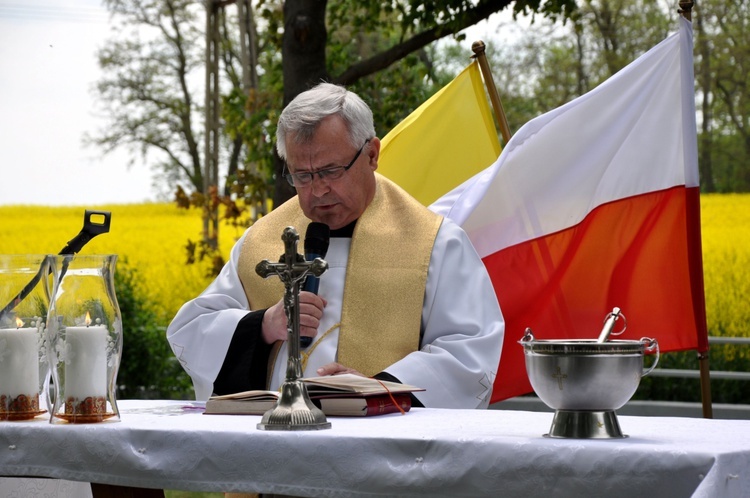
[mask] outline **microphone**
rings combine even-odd
[[[308,226],[305,237],[304,243],[305,261],[312,261],[317,258],[325,258],[328,248],[330,240],[330,229],[328,225],[318,222],[311,222]],[[301,290],[307,291],[317,294],[319,287],[319,278],[308,274]],[[313,338],[305,336],[300,338],[300,344],[302,348],[308,347],[311,343]]]

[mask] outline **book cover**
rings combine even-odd
[[[358,397],[328,397],[313,399],[312,401],[321,408],[325,415],[330,416],[372,416],[409,411],[411,407],[411,397],[407,394],[402,394],[384,395],[379,395]]]
[[[398,412],[402,410],[406,413],[411,407],[411,399],[409,393],[425,389],[406,384],[384,381],[348,374],[301,379],[305,383],[310,399],[328,416],[370,416]],[[205,414],[244,414],[261,415],[275,406],[280,395],[276,391],[255,390],[223,395],[212,396],[206,403]]]
[[[310,398],[312,402],[322,410],[326,416],[372,416],[409,411],[411,407],[411,399],[409,394],[399,394],[387,395],[380,394],[367,396]],[[204,414],[254,415],[262,415],[267,411],[275,407],[279,396],[273,399],[264,398],[224,399],[211,398],[206,404]]]

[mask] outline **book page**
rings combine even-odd
[[[252,390],[250,391],[246,391],[224,395],[214,395],[209,399],[216,400],[277,400],[280,394],[276,391]]]
[[[425,389],[409,385],[386,381],[380,381],[375,379],[352,374],[342,374],[336,375],[300,379],[306,386],[311,396],[319,394],[328,393],[333,394],[337,393],[344,394],[350,393],[363,394],[373,394],[390,392],[395,393],[405,392],[424,391]]]

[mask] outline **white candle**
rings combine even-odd
[[[30,398],[39,393],[39,368],[38,335],[36,328],[27,327],[23,328],[0,329],[0,395],[5,395],[9,397],[9,402],[21,395],[26,395]]]
[[[106,353],[108,334],[105,326],[89,326],[87,327],[66,327],[65,338],[66,343],[64,389],[64,393],[66,400],[73,398],[73,402],[82,402],[88,397],[106,397],[107,387],[107,370]]]

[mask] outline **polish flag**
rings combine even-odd
[[[592,91],[527,123],[513,136],[495,163],[431,204],[433,210],[454,220],[466,230],[489,272],[506,322],[505,342],[493,392],[493,402],[533,391],[526,373],[523,347],[518,343],[529,326],[536,339],[597,339],[608,313],[618,306],[626,318],[627,329],[618,339],[656,338],[661,352],[694,349],[704,352],[708,349],[703,288],[700,231],[699,190],[691,24],[681,17],[679,30]]]

